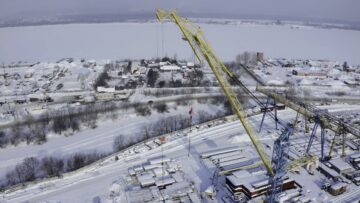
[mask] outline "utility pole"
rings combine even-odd
[[[161,178],[163,184],[164,182],[164,176],[165,172],[164,165],[164,159],[163,148],[163,144],[164,144],[166,140],[165,136],[161,136],[159,139],[161,143],[161,155],[162,159],[161,163],[162,171],[162,176]],[[162,201],[165,202],[165,199],[162,193],[161,192]]]
[[[188,157],[190,157],[191,143],[191,139],[190,135],[192,130],[191,131],[192,121],[193,110],[191,106],[189,113],[190,130],[189,134],[188,135]]]

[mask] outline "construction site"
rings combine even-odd
[[[210,202],[262,202],[269,203],[288,202],[305,203],[309,202],[344,203],[360,202],[360,65],[349,64],[345,61],[322,59],[268,57],[265,51],[248,51],[238,54],[233,61],[224,61],[206,38],[207,33],[203,22],[181,15],[175,10],[156,9],[152,21],[157,30],[157,56],[162,51],[163,56],[151,58],[98,60],[66,57],[58,61],[26,62],[21,61],[2,65],[0,76],[0,202],[119,202],[123,203],[162,202],[191,203]],[[192,57],[182,59],[165,55],[164,43],[171,43],[165,35],[171,35],[182,40],[181,46],[185,46]],[[230,21],[226,22],[232,26],[240,26]],[[258,26],[274,26],[266,23]]]

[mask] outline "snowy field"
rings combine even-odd
[[[0,149],[0,179],[3,178],[6,173],[14,168],[16,164],[22,162],[24,158],[33,156],[40,158],[47,156],[65,157],[78,152],[89,152],[93,151],[109,153],[113,151],[113,142],[115,137],[121,134],[129,138],[134,138],[139,137],[143,130],[143,127],[155,123],[160,119],[178,115],[187,115],[190,108],[194,108],[195,114],[199,111],[205,111],[213,114],[222,109],[222,106],[216,106],[209,104],[201,104],[194,102],[189,106],[176,106],[176,104],[168,103],[169,107],[169,112],[161,114],[153,110],[151,116],[138,116],[131,110],[120,111],[118,114],[118,118],[114,120],[102,118],[98,123],[98,127],[94,129],[88,128],[81,129],[79,132],[75,132],[72,136],[68,137],[61,135],[51,133],[47,142],[41,145],[37,145],[33,144],[27,145],[23,142],[20,146],[3,148]]]
[[[193,59],[193,55],[189,47],[181,40],[180,31],[174,24],[144,23],[108,23],[104,24],[81,24],[59,25],[24,27],[0,28],[0,62],[9,63],[21,60],[30,62],[56,60],[65,57],[102,59],[147,58],[167,55],[187,59]],[[236,55],[245,51],[262,51],[266,56],[275,57],[321,59],[328,59],[341,61],[347,61],[352,64],[360,64],[359,52],[360,54],[360,31],[333,29],[323,29],[308,27],[296,27],[289,25],[234,24],[230,25],[212,24],[200,24],[213,48],[220,58],[227,61],[234,60]]]
[[[20,190],[12,192],[6,192],[2,198],[8,202],[20,202],[24,201],[35,202],[91,202],[93,198],[100,197],[102,201],[111,202],[109,187],[116,182],[121,183],[121,190],[119,198],[117,202],[126,202],[126,198],[123,190],[127,187],[122,179],[126,176],[128,168],[143,163],[150,158],[159,157],[162,153],[171,158],[175,158],[181,162],[185,173],[193,180],[198,191],[204,191],[211,182],[212,172],[199,158],[200,153],[216,148],[235,146],[239,146],[255,154],[254,149],[250,148],[251,144],[243,129],[237,120],[226,122],[217,126],[195,130],[189,133],[192,138],[191,156],[187,157],[187,137],[179,136],[175,134],[168,136],[168,140],[162,149],[159,147],[148,151],[144,151],[141,155],[127,152],[120,154],[120,160],[116,162],[113,156],[99,163],[65,176],[64,178],[47,181],[29,186],[26,190]],[[306,189],[312,189],[307,195],[315,202],[327,202],[333,200],[336,202],[342,202],[351,196],[355,197],[359,189],[353,185],[349,186],[349,191],[340,197],[334,198],[321,190],[317,184],[323,178],[318,171],[315,176],[308,176],[306,171],[301,168],[301,174],[297,174],[289,173],[290,176],[302,184],[306,183]],[[281,131],[273,131],[273,121],[267,116],[260,140],[271,145],[275,135]],[[279,111],[279,113],[282,119],[291,120],[295,118],[295,114],[292,110]],[[250,118],[251,124],[259,124],[262,115],[258,115]],[[220,194],[216,199],[219,203],[223,194]],[[266,149],[266,153],[271,154],[271,149]],[[273,133],[267,134],[268,130]],[[304,181],[304,174],[307,179]]]

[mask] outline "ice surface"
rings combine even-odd
[[[57,60],[64,57],[87,58],[101,59],[108,58],[114,59],[154,57],[167,55],[172,56],[177,55],[178,58],[193,59],[193,54],[189,46],[182,41],[179,29],[173,24],[168,23],[161,25],[157,23],[108,23],[104,24],[80,24],[0,28],[0,61],[7,63],[20,60],[31,61],[38,61]],[[360,60],[358,56],[360,49],[360,31],[332,29],[306,28],[293,29],[290,25],[274,25],[234,24],[230,25],[212,24],[200,24],[215,53],[222,59],[227,61],[234,60],[236,55],[245,51],[262,51],[267,56],[275,57],[296,58],[329,59],[359,64]],[[162,50],[162,41],[164,46]]]

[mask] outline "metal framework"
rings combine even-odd
[[[272,176],[274,175],[273,171],[271,167],[270,161],[265,152],[262,145],[258,140],[256,134],[254,130],[249,123],[245,115],[242,110],[242,106],[238,99],[229,82],[226,78],[228,75],[231,79],[236,77],[217,57],[212,50],[210,45],[205,38],[202,31],[200,27],[190,22],[189,20],[178,15],[175,10],[169,11],[158,9],[156,15],[159,21],[169,20],[177,24],[181,31],[183,35],[183,39],[187,41],[195,54],[198,60],[203,64],[203,59],[205,59],[212,70],[220,85],[228,99],[230,103],[233,110],[237,116],[240,121],[253,144],[263,163],[269,174]]]
[[[262,127],[265,117],[267,113],[270,109],[268,106],[269,106],[271,98],[269,95],[267,98],[266,104],[264,110],[263,116],[261,121],[259,129],[259,134],[261,131]],[[277,109],[276,100],[273,99],[273,102],[275,115],[274,115],[275,127],[276,131],[278,128],[278,124]]]
[[[345,154],[345,150],[346,130],[344,127],[345,126],[339,126],[337,131],[333,138],[330,149],[328,156],[328,158],[331,158],[332,154],[332,152],[334,148],[336,142],[336,138],[338,137],[342,137],[342,142],[343,140],[342,147],[342,156],[343,156],[347,155]]]
[[[346,139],[346,134],[349,133],[353,135],[358,138],[360,138],[360,130],[350,125],[345,123],[341,120],[333,116],[327,112],[307,103],[302,102],[301,98],[283,96],[277,93],[270,89],[263,87],[257,87],[257,91],[258,91],[268,96],[270,96],[278,102],[283,104],[288,107],[302,114],[306,119],[313,120],[319,119],[322,126],[321,127],[325,129],[328,129],[336,133],[336,136],[342,136],[343,151],[345,149]],[[335,141],[335,139],[332,140]]]
[[[221,62],[213,52],[210,45],[205,38],[200,27],[190,22],[189,20],[178,15],[175,10],[169,11],[158,9],[156,14],[158,21],[163,21],[167,20],[175,23],[180,29],[183,35],[183,39],[187,41],[200,63],[203,64],[203,59],[205,59],[212,70],[221,87],[228,99],[234,112],[240,121],[256,150],[271,179],[270,182],[272,185],[272,201],[276,201],[275,197],[279,190],[279,183],[281,183],[286,172],[297,168],[317,159],[313,156],[305,156],[290,163],[291,164],[286,164],[285,152],[287,152],[289,144],[289,137],[293,132],[293,125],[288,125],[283,133],[277,140],[274,145],[274,151],[272,159],[273,163],[272,165],[260,142],[258,141],[257,136],[253,128],[249,123],[245,115],[242,110],[242,106],[238,99],[229,82],[228,79],[231,79],[234,83],[238,85],[262,107],[267,111],[267,106],[264,106],[252,92]],[[278,100],[275,93],[275,95],[269,95],[274,101],[274,105],[276,110],[276,102],[285,103]],[[274,117],[269,111],[269,114],[276,120],[276,128],[278,120],[276,112]],[[299,113],[302,113],[302,109],[298,108]]]
[[[289,139],[290,135],[291,135],[293,130],[293,126],[289,125],[288,125],[281,134],[278,139],[275,140],[273,149],[272,160],[272,167],[274,171],[275,175],[269,177],[269,183],[271,186],[271,191],[270,189],[269,194],[267,197],[266,202],[271,203],[278,202],[277,195],[278,194],[282,191],[282,187],[284,179],[287,169],[287,160],[285,156],[288,152],[290,144]]]
[[[324,150],[325,140],[325,130],[323,124],[322,124],[319,116],[317,115],[316,114],[314,121],[315,119],[315,123],[311,134],[309,140],[306,151],[306,154],[310,155],[310,149],[314,140],[316,136],[317,129],[320,125],[321,131],[321,160],[324,160],[325,158]]]

